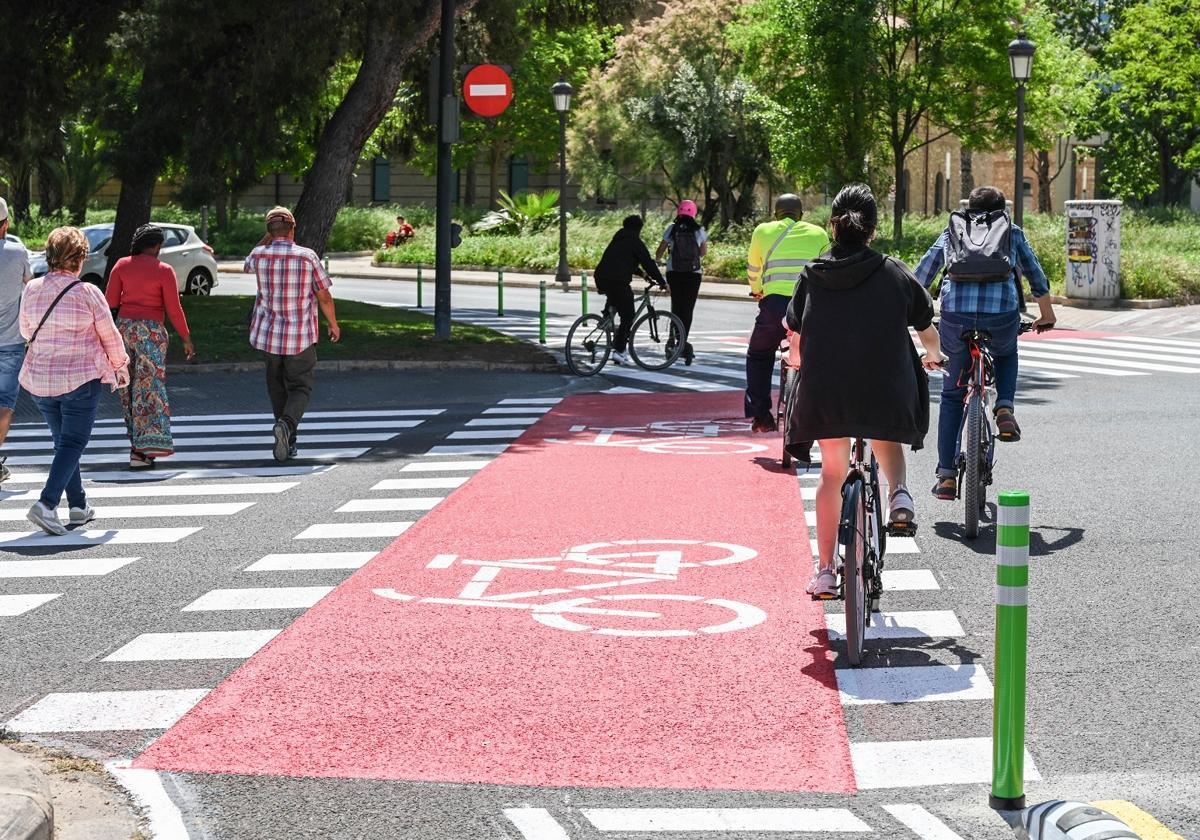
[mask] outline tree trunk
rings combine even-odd
[[[57,174],[53,171],[46,160],[38,162],[37,171],[39,210],[39,215],[45,217],[57,213],[63,207],[63,183]]]
[[[10,214],[14,221],[20,222],[29,219],[31,215],[30,206],[32,199],[32,190],[31,179],[32,167],[23,162],[16,167],[13,182],[10,186],[9,206]]]
[[[435,0],[423,0],[416,15],[403,4],[380,4],[372,17],[359,70],[349,90],[322,131],[314,161],[304,180],[304,188],[295,209],[297,241],[321,253],[325,250],[338,209],[343,203],[345,187],[366,142],[388,112],[412,56],[436,34],[440,20],[440,3]],[[477,0],[457,0],[456,10],[461,12],[474,6]]]
[[[1050,187],[1051,183],[1049,151],[1044,150],[1036,152],[1036,176],[1038,180],[1038,212],[1043,213],[1052,213],[1052,207]]]
[[[150,220],[154,190],[156,184],[159,166],[147,166],[136,170],[129,177],[121,177],[121,188],[117,205],[116,220],[110,245],[107,250],[107,263],[104,274],[106,279],[118,258],[128,255],[135,230]]]
[[[474,207],[476,200],[476,181],[477,175],[476,158],[473,156],[466,170],[466,182],[464,194],[464,204],[470,207]]]
[[[215,205],[216,207],[216,225],[218,230],[225,232],[229,231],[228,195],[223,193],[216,197]]]
[[[893,249],[898,246],[903,233],[903,217],[907,207],[907,192],[905,182],[905,151],[902,146],[893,148],[894,161],[895,193],[895,199],[893,207]]]
[[[971,192],[974,188],[973,167],[973,152],[966,148],[962,148],[960,154],[960,198],[964,200],[968,199]],[[950,208],[953,210],[958,208]]]

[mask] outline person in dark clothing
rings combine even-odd
[[[618,315],[618,328],[613,340],[612,360],[619,364],[626,364],[628,360],[625,352],[635,311],[635,301],[631,286],[634,273],[639,269],[650,279],[662,286],[666,285],[662,275],[641,238],[644,221],[639,215],[629,215],[623,221],[622,228],[616,233],[605,250],[593,273],[596,289],[607,297],[605,310],[615,310]]]
[[[694,310],[702,280],[701,261],[708,252],[708,234],[696,219],[698,208],[694,201],[685,200],[679,203],[677,217],[666,229],[655,255],[656,260],[661,260],[664,254],[668,254],[666,277],[671,296],[671,311],[679,317],[684,327],[685,345],[682,355],[685,365],[691,365],[694,359],[694,350],[687,338],[691,330]],[[678,240],[689,235],[690,239]]]
[[[926,351],[924,368],[935,369],[942,361],[937,330],[932,326],[933,300],[902,261],[868,248],[877,224],[877,205],[868,185],[852,184],[843,188],[833,202],[830,224],[833,243],[830,251],[804,268],[787,312],[787,328],[799,333],[800,368],[789,432],[791,440],[815,440],[820,444],[822,469],[816,497],[818,564],[807,591],[816,599],[837,597],[837,581],[833,570],[836,535],[840,513],[840,490],[849,457],[852,437],[867,437],[889,486],[889,520],[898,524],[915,522],[914,502],[906,487],[904,443],[920,449],[929,424],[928,380],[907,328],[914,327]]]

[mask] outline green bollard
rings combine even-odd
[[[502,269],[498,269],[498,279],[497,292],[498,296],[497,301],[497,317],[504,317],[504,273]]]
[[[329,270],[329,260],[328,256],[323,256],[323,263],[325,272],[328,276]]]
[[[999,494],[996,559],[996,598],[995,675],[993,721],[993,768],[990,806],[997,810],[1021,810],[1025,808],[1024,781],[1024,759],[1028,610],[1029,515],[1030,499],[1028,492],[1012,491]]]
[[[539,306],[539,344],[546,345],[546,282],[544,279],[539,281],[539,297],[540,301]]]
[[[587,314],[588,310],[588,293],[587,276],[586,272],[581,274],[581,294],[582,314]]]
[[[416,277],[417,289],[417,308],[420,309],[423,305],[423,293],[422,272],[422,268],[421,264],[418,264],[416,269],[417,273]]]

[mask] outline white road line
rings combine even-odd
[[[311,525],[293,539],[353,539],[395,537],[403,533],[414,523],[410,521],[401,522],[337,523]]]
[[[1113,357],[1125,359],[1173,363],[1183,365],[1200,366],[1200,358],[1191,358],[1169,353],[1159,352],[1139,352],[1136,348],[1128,347],[1114,347],[1100,348],[1092,346],[1076,346],[1074,340],[1055,340],[1054,345],[1066,344],[1065,352],[1075,349],[1092,357]]]
[[[249,658],[283,630],[280,629],[261,630],[210,631],[194,632],[148,633],[141,634],[105,658],[105,662],[171,661]]]
[[[916,569],[912,570],[884,570],[882,574],[882,582],[885,591],[932,591],[939,590],[940,586],[931,570],[925,569]],[[889,538],[889,548],[893,538]]]
[[[297,486],[299,482],[273,482],[232,484],[200,484],[184,485],[164,484],[160,482],[142,486],[126,487],[87,487],[86,495],[89,500],[100,498],[123,498],[181,496],[216,496],[262,494],[278,494]],[[35,502],[40,496],[40,491],[35,489],[8,496],[0,495],[0,501],[17,502]]]
[[[13,617],[22,615],[59,597],[63,593],[41,594],[0,595],[0,617]]]
[[[739,367],[731,365],[727,367],[697,363],[693,364],[684,368],[687,373],[714,376],[724,379],[741,380],[744,384],[745,378],[745,372],[744,367]]]
[[[972,664],[911,666],[843,669],[835,670],[842,703],[848,705],[891,704],[956,700],[990,700],[992,696],[992,685],[983,667]]]
[[[446,439],[450,440],[515,440],[525,433],[525,429],[486,429],[482,430],[468,430],[452,432]]]
[[[1200,349],[1200,342],[1192,340],[1180,339],[1171,339],[1155,338],[1136,336],[1114,336],[1104,339],[1107,341],[1111,341],[1115,343],[1128,342],[1136,342],[1167,346]]]
[[[1139,372],[1070,364],[1065,364],[1049,361],[1041,360],[1022,351],[1019,360],[1019,369],[1031,368],[1040,370],[1044,369],[1050,371],[1073,371],[1082,373],[1121,377],[1126,376],[1143,376],[1148,374]]]
[[[1169,347],[1159,346],[1130,339],[1101,339],[1063,338],[1054,342],[1090,348],[1106,348],[1110,350],[1121,350],[1140,351],[1165,354],[1161,358],[1191,363],[1190,356],[1200,356],[1200,344],[1193,348]]]
[[[910,554],[920,553],[920,550],[916,543],[915,539],[910,537],[888,537],[886,541],[886,555]],[[810,539],[810,549],[813,556],[817,557],[819,553],[816,539]],[[818,477],[814,473],[813,478]]]
[[[910,829],[922,840],[964,840],[961,836],[953,831],[935,816],[919,804],[913,803],[900,803],[896,804],[886,804],[881,807],[898,821]]]
[[[544,405],[551,406],[556,405],[562,401],[562,398],[507,398],[499,401],[499,405]]]
[[[413,417],[430,417],[443,414],[446,409],[399,409],[393,410],[337,411],[305,411],[304,419],[368,418]],[[172,416],[172,424],[198,422],[248,421],[274,421],[273,415],[268,413],[235,413],[231,414],[193,415]],[[98,425],[125,424],[124,418],[106,418],[95,421]]]
[[[734,386],[710,382],[703,379],[672,375],[639,369],[627,366],[606,366],[603,375],[611,379],[623,379],[640,382],[647,382],[695,391],[710,392],[736,390]]]
[[[199,689],[50,693],[6,723],[6,727],[16,732],[30,733],[147,730],[168,729],[207,694],[210,689]]]
[[[841,808],[581,808],[581,813],[597,830],[616,832],[719,832],[742,831],[817,833],[871,832],[871,828],[847,809]]]
[[[73,531],[63,536],[51,535],[40,532],[0,532],[0,549],[52,546],[84,546],[173,543],[183,539],[201,530],[200,526],[175,528],[158,528]]]
[[[310,608],[335,588],[330,586],[309,586],[307,587],[279,587],[216,589],[204,594],[182,609],[186,612],[240,610],[285,609]]]
[[[282,553],[268,554],[246,568],[245,572],[270,571],[288,571],[330,569],[359,569],[373,558],[378,552],[322,552],[300,553]]]
[[[255,505],[253,501],[240,502],[196,503],[154,505],[129,505],[99,506],[95,508],[97,520],[144,518],[175,518],[221,516],[230,516]],[[26,521],[26,511],[22,509],[2,509],[0,513],[0,521]]]
[[[270,452],[264,448],[253,450],[189,450],[177,451],[170,457],[172,462],[198,462],[259,461],[270,459]],[[308,449],[301,447],[298,460],[347,460],[356,458],[367,452],[369,448],[315,449]],[[126,455],[119,453],[85,454],[81,459],[82,464],[108,464],[125,461]],[[29,465],[48,464],[52,462],[54,456],[48,455],[18,456],[9,457],[7,463],[11,465]],[[302,436],[301,444],[305,443]]]
[[[909,611],[873,613],[866,634],[866,640],[957,637],[966,634],[953,611]],[[830,613],[825,616],[831,639],[845,639],[845,613]]]
[[[986,737],[942,740],[849,743],[857,785],[860,790],[909,787],[921,787],[952,784],[974,784],[990,782],[992,739]],[[1041,780],[1031,756],[1025,755],[1025,780],[1030,781]]]
[[[456,455],[499,455],[508,449],[509,444],[480,444],[476,445],[437,445],[422,455],[431,456]]]
[[[304,465],[299,466],[249,467],[233,467],[189,470],[172,470],[168,468],[157,468],[150,471],[136,472],[125,470],[82,472],[82,479],[87,482],[134,482],[149,486],[166,486],[166,482],[212,479],[306,476],[331,470],[337,465]],[[46,481],[48,472],[16,472],[5,480],[5,484],[40,484]]]
[[[243,436],[209,436],[193,438],[175,435],[174,442],[177,448],[175,457],[182,452],[194,451],[201,446],[255,446],[265,449],[273,443],[273,437],[269,435],[247,435]],[[361,433],[341,433],[302,435],[302,442],[307,444],[364,443],[378,443],[390,440],[398,436],[397,432],[365,432]],[[88,444],[88,452],[100,449],[113,449],[128,450],[128,440],[122,439],[95,439]],[[52,442],[48,439],[44,441],[28,441],[6,445],[6,450],[35,450],[52,449]],[[113,460],[112,456],[106,456],[109,460]]]
[[[60,558],[0,561],[0,579],[56,577],[105,576],[141,558],[135,557],[95,558],[83,558],[67,557]]]
[[[166,792],[157,771],[146,769],[132,769],[128,761],[112,761],[105,764],[106,768],[137,803],[146,821],[149,836],[159,840],[189,840],[189,835],[183,821],[182,814]]]
[[[546,809],[524,807],[522,808],[507,808],[503,810],[504,814],[520,833],[523,840],[570,840],[568,834]]]
[[[644,389],[640,389],[622,386],[608,388],[600,393],[606,394],[633,394],[650,393]]]
[[[418,420],[385,420],[381,421],[359,420],[304,423],[302,432],[349,430],[396,430],[413,428],[425,421]],[[273,425],[268,423],[249,424],[196,424],[179,426],[176,431],[182,431],[184,436],[175,436],[176,442],[205,443],[205,437],[192,438],[186,435],[192,435],[230,433],[269,433]],[[126,430],[122,427],[108,426],[94,428],[89,448],[99,445],[97,438],[119,436],[127,447]],[[44,428],[13,429],[10,433],[9,438],[41,438],[48,446],[52,439]]]
[[[466,427],[488,427],[505,426],[515,424],[524,424],[531,425],[541,420],[541,417],[499,417],[495,418],[478,418],[468,421]]]
[[[445,497],[407,497],[398,498],[353,499],[338,507],[335,512],[340,513],[371,512],[402,511],[430,511]]]
[[[1182,373],[1200,373],[1200,368],[1183,367],[1176,365],[1168,365],[1146,362],[1139,362],[1122,359],[1107,358],[1099,354],[1088,354],[1073,352],[1069,348],[1061,352],[1037,348],[1021,347],[1020,360],[1028,358],[1044,361],[1055,361],[1098,364],[1116,368],[1124,368],[1147,371]]]
[[[484,415],[524,415],[536,412],[544,413],[549,411],[550,407],[538,407],[531,406],[522,408],[510,407],[495,407],[486,409],[481,413]]]
[[[463,471],[474,471],[481,470],[492,461],[488,460],[465,460],[438,462],[417,462],[408,464],[401,468],[400,472]]]

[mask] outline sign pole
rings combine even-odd
[[[454,28],[455,0],[441,0],[440,46],[438,90],[439,100],[437,169],[434,332],[436,340],[449,340],[451,332],[451,204],[454,185],[454,173],[452,161],[452,145],[457,139],[458,100],[453,95],[452,78],[454,70]]]

